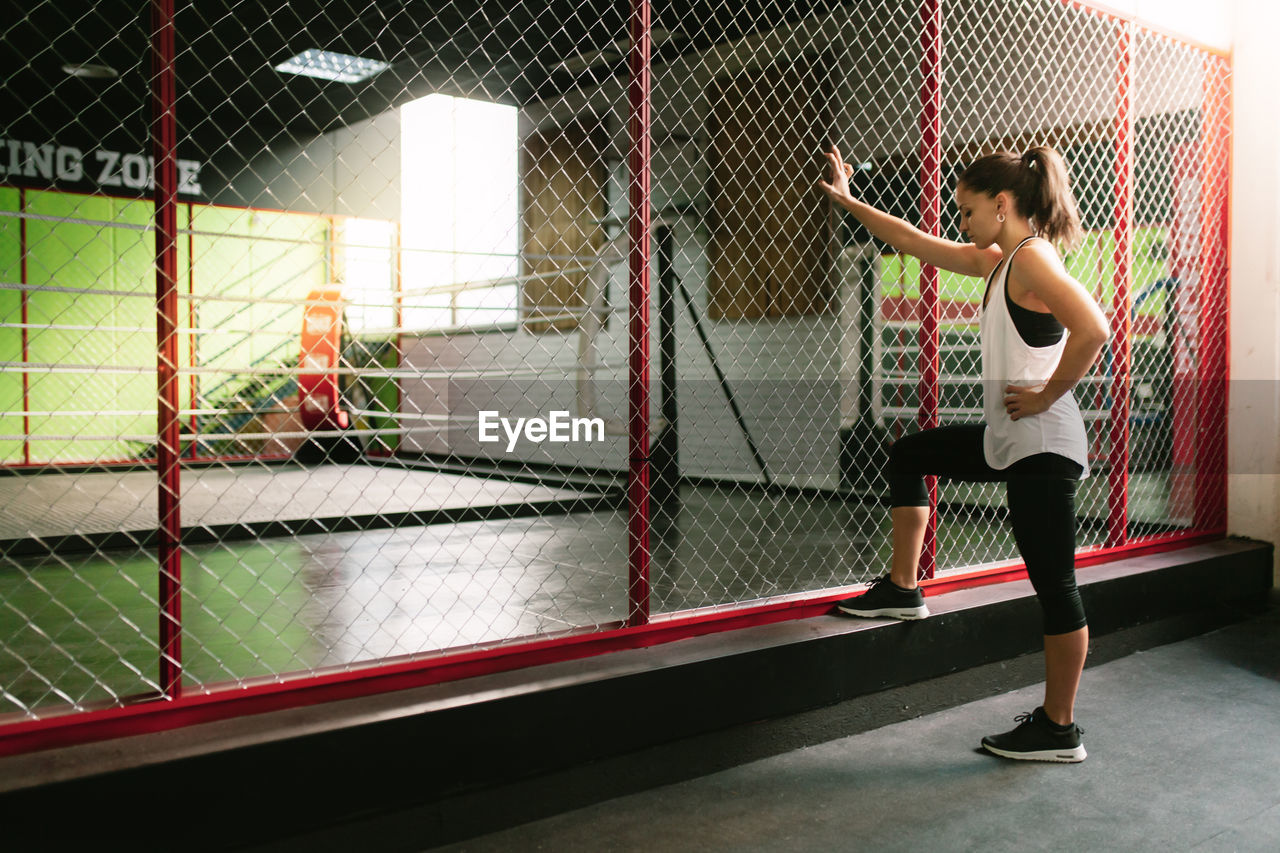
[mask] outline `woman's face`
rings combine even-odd
[[[955,201],[960,217],[959,230],[979,248],[984,249],[996,242],[1003,223],[999,222],[997,217],[1004,205],[1000,195],[993,197],[981,192],[975,192],[960,182],[955,189]]]

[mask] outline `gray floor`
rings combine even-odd
[[[461,851],[553,850],[680,851],[690,850],[1061,851],[1280,851],[1280,613],[1274,605],[1268,614],[1206,635],[1132,655],[1087,669],[1077,709],[1090,757],[1080,765],[1055,765],[999,760],[975,749],[982,735],[1012,727],[1014,715],[1039,703],[1040,687],[1026,688],[687,781],[620,798],[442,849]]]

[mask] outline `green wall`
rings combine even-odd
[[[150,452],[156,427],[154,237],[144,229],[154,221],[152,201],[27,190],[26,285],[92,292],[35,291],[26,296],[30,324],[52,327],[29,332],[28,362],[37,369],[29,373],[30,451],[32,462],[78,462],[129,459]],[[300,299],[326,282],[328,219],[322,216],[180,204],[178,228],[196,232],[178,237],[178,291],[241,301],[196,301],[196,326],[206,333],[179,336],[179,365],[188,367],[193,339],[200,368],[295,367],[302,307],[270,303],[271,299]],[[0,362],[22,362],[21,306],[22,293],[11,289],[0,292]],[[11,369],[0,374],[0,437],[23,434],[22,372]],[[200,403],[205,408],[257,391],[252,377],[223,372],[198,376],[199,393],[213,397]],[[0,216],[0,276],[11,285],[22,282],[19,219]],[[23,462],[23,442],[0,439],[0,465]],[[0,212],[18,212],[20,191],[0,186]],[[191,379],[180,380],[180,406],[193,408]],[[179,300],[179,328],[190,331],[190,300]]]
[[[263,371],[279,367],[296,369],[302,306],[281,303],[305,298],[312,289],[323,287],[328,279],[326,241],[330,230],[327,217],[287,212],[199,206],[193,209],[192,247],[195,293],[216,298],[197,302],[197,327],[208,332],[199,336],[199,368],[213,372],[200,374],[199,385],[204,407],[239,407],[264,395],[264,388],[279,385],[279,375],[219,373],[230,367]],[[201,453],[220,452],[225,448],[205,444]]]

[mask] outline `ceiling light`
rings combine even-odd
[[[345,83],[355,83],[368,79],[389,67],[388,63],[376,60],[316,49],[309,49],[274,67],[277,71]]]
[[[70,76],[85,79],[116,79],[119,75],[117,70],[107,65],[86,63],[69,63],[62,66],[62,71]]]

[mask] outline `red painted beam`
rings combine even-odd
[[[650,510],[649,410],[650,406],[649,357],[650,247],[651,115],[650,110],[651,12],[649,0],[633,0],[631,21],[630,81],[629,88],[630,112],[630,205],[629,300],[630,304],[629,351],[629,471],[628,497],[629,611],[626,623],[632,627],[648,622],[650,606],[649,552]]]
[[[1205,61],[1202,139],[1203,143],[1200,276],[1201,333],[1199,343],[1199,398],[1196,443],[1196,482],[1194,519],[1196,527],[1209,528],[1225,526],[1227,518],[1227,441],[1229,314],[1228,265],[1231,108],[1227,61],[1212,56]]]
[[[174,17],[173,0],[151,0],[152,137],[155,166],[155,203],[158,409],[157,464],[159,480],[159,514],[160,690],[171,698],[181,694],[182,660],[181,642],[180,447],[178,360],[177,226],[177,178],[175,102],[176,98]]]
[[[1122,23],[1117,28],[1116,107],[1115,141],[1116,167],[1113,223],[1115,232],[1114,269],[1114,293],[1112,311],[1112,371],[1107,544],[1114,547],[1128,542],[1128,514],[1129,416],[1130,412],[1133,251],[1134,134],[1133,85],[1134,30],[1132,24]]]
[[[921,71],[921,229],[928,234],[940,236],[942,151],[941,128],[942,94],[942,29],[941,0],[922,0]],[[935,266],[921,263],[919,316],[920,374],[918,423],[923,430],[938,426],[940,357],[939,344],[940,311],[939,272]],[[936,571],[937,477],[926,477],[931,509],[927,523],[918,574],[922,579],[934,577]]]

